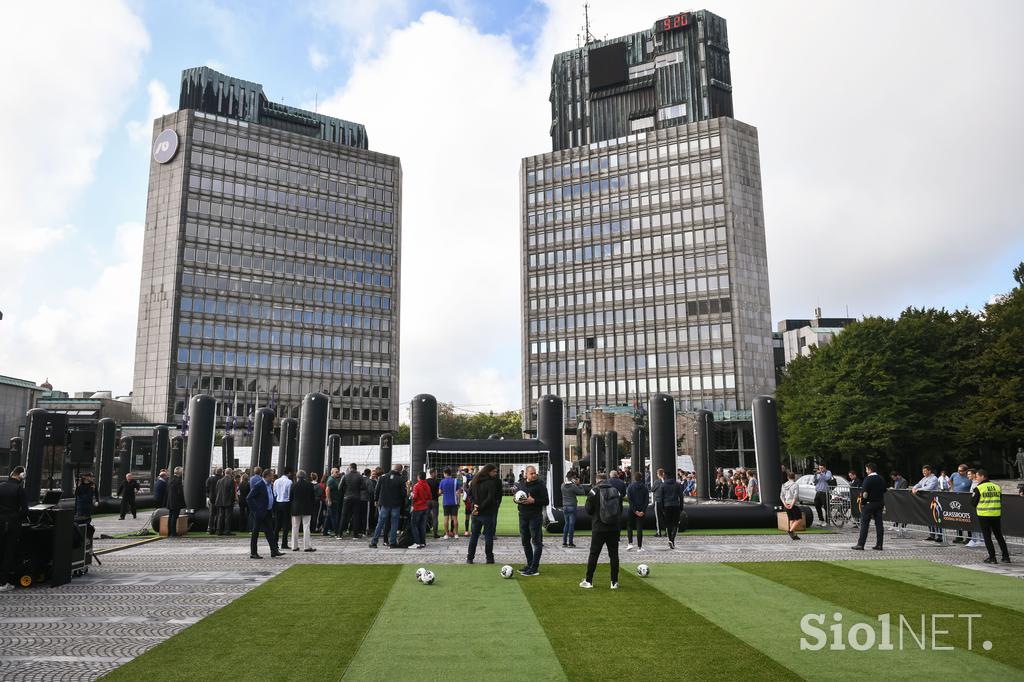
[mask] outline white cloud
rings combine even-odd
[[[1024,62],[1015,32],[1022,6],[1006,2],[976,15],[873,3],[852,12],[845,6],[802,1],[780,12],[777,6],[713,1],[709,8],[728,19],[736,117],[759,128],[774,318],[804,316],[819,301],[827,314],[893,313],[910,304],[962,305],[972,279],[986,272],[997,244],[1021,244],[1018,193],[1023,140],[1015,118],[1024,103],[1006,76],[1012,64]],[[518,168],[521,157],[549,150],[549,71],[553,54],[574,47],[583,19],[578,1],[553,1],[529,51],[513,45],[508,36],[481,35],[471,24],[427,13],[407,27],[377,40],[369,56],[356,54],[351,77],[320,109],[367,124],[372,149],[400,155],[404,167],[402,318],[402,400],[424,390],[456,402],[493,402],[499,407],[519,407],[519,309]],[[673,0],[632,3],[598,0],[590,7],[593,34],[615,36],[642,29],[679,9]],[[366,8],[371,17],[348,13],[338,27],[357,34],[384,14],[379,6]],[[953,50],[945,39],[953,13],[963,42]]]
[[[351,55],[364,55],[374,50],[382,40],[397,27],[405,25],[411,17],[412,0],[376,0],[372,2],[353,2],[349,0],[321,0],[307,4],[309,12],[317,22],[332,26],[341,34],[343,39],[338,43]]]
[[[60,387],[62,379],[90,374],[89,384],[105,383],[116,376],[100,370],[109,363],[126,365],[119,375],[130,374],[130,354],[119,347],[119,339],[79,338],[79,331],[93,326],[97,307],[109,306],[133,320],[136,308],[120,309],[124,286],[95,289],[102,299],[76,298],[56,283],[71,279],[53,271],[50,264],[64,255],[89,251],[81,240],[92,236],[100,227],[81,225],[71,217],[75,204],[93,180],[95,166],[110,132],[115,128],[138,77],[142,55],[149,48],[149,38],[139,18],[122,3],[65,3],[56,14],[50,4],[16,3],[5,8],[0,28],[0,63],[18,66],[6,69],[4,86],[10,97],[0,111],[0,203],[5,209],[0,227],[0,268],[5,278],[1,302],[4,314],[0,336],[0,371],[40,381],[47,375]],[[95,271],[85,267],[73,276],[86,281],[95,276]],[[125,389],[131,384],[125,381],[112,388]],[[44,334],[55,340],[43,343]]]
[[[310,64],[315,71],[321,71],[329,65],[329,60],[326,54],[315,46],[310,46],[308,49],[308,56]]]
[[[422,392],[434,393],[441,400],[507,409],[519,405],[519,272],[518,169],[524,153],[544,151],[547,138],[546,80],[534,64],[522,61],[514,45],[505,38],[480,34],[473,26],[436,13],[428,13],[403,30],[392,33],[372,59],[355,62],[348,84],[320,104],[320,111],[366,123],[373,150],[400,155],[403,171],[401,400]]]
[[[135,144],[147,143],[151,140],[152,126],[154,120],[175,110],[176,106],[171,104],[167,88],[160,82],[156,80],[151,80],[146,88],[149,98],[149,104],[146,119],[139,121],[130,121],[125,124],[130,140]]]
[[[135,320],[137,315],[144,228],[139,222],[117,225],[115,239],[104,252],[105,264],[95,278],[61,292],[54,302],[45,302],[36,310],[18,308],[1,323],[18,329],[18,345],[0,344],[0,367],[17,368],[17,375],[38,382],[47,376],[55,387],[65,390],[113,389],[117,394],[127,394],[131,386],[135,338]]]

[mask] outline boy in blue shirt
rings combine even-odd
[[[457,526],[458,528],[457,518],[459,503],[458,494],[462,488],[457,479],[452,476],[451,468],[445,468],[443,472],[444,478],[438,483],[443,509],[446,539],[458,537]]]

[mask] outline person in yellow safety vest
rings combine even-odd
[[[985,469],[979,469],[976,473],[976,478],[979,482],[972,494],[972,504],[975,506],[988,555],[984,562],[990,564],[997,563],[992,537],[994,533],[1002,554],[1002,562],[1010,563],[1009,552],[1001,530],[1001,500],[1002,492],[999,486],[989,481]]]

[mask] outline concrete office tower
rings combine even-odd
[[[650,31],[586,45],[574,51],[593,124],[617,136],[562,149],[562,137],[553,134],[553,152],[524,158],[521,165],[521,202],[524,424],[534,430],[536,398],[550,392],[565,398],[569,427],[594,407],[647,401],[656,392],[670,393],[681,410],[707,409],[738,417],[748,432],[750,400],[775,389],[770,310],[757,129],[732,119],[728,80],[702,85],[714,27],[722,42],[715,45],[719,77],[729,78],[724,20],[702,11],[659,20]],[[595,89],[592,54],[624,41],[630,48],[601,56],[597,62],[606,73]],[[552,102],[563,84],[558,73],[569,52],[556,56],[552,82]],[[684,104],[687,117],[658,116],[659,110]],[[639,128],[630,122],[652,117],[652,125]],[[739,452],[753,445],[740,435]],[[599,110],[609,98],[618,103]]]
[[[684,12],[657,20],[651,29],[585,45],[555,56],[551,70],[552,149],[556,151],[617,138],[641,131],[669,128],[685,123],[733,116],[732,90],[726,20],[703,10],[696,12]]]
[[[331,397],[330,428],[348,444],[366,443],[397,427],[401,218],[401,166],[397,157],[369,151],[364,126],[269,101],[260,86],[201,67],[183,71],[179,110],[154,121],[136,350],[133,401],[136,417],[155,422],[182,421],[191,394],[206,393],[217,399],[217,427],[233,424],[238,430],[258,407],[272,406],[280,417],[297,416],[304,394],[319,390]]]

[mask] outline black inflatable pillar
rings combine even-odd
[[[118,473],[113,490],[116,491],[120,485],[125,479],[127,474],[132,471],[133,457],[133,438],[124,436],[121,440],[121,445],[119,455],[119,460]]]
[[[340,457],[341,437],[337,434],[331,434],[328,438],[328,463],[324,473],[328,474],[332,468],[340,467]],[[382,448],[384,436],[381,437]]]
[[[604,468],[604,459],[603,455],[604,449],[604,442],[600,435],[592,433],[590,437],[590,480],[591,484],[596,484],[596,475],[598,471]]]
[[[113,490],[114,466],[114,458],[116,435],[116,424],[112,418],[103,418],[98,421],[98,425],[99,469],[97,478],[98,482],[97,491],[100,499],[110,498]]]
[[[665,394],[657,394],[650,399],[649,414],[651,474],[652,482],[656,480],[656,473],[659,468],[664,469],[666,478],[675,478],[676,468],[676,446],[677,442],[676,419],[673,397]]]
[[[379,466],[385,474],[392,468],[392,457],[393,435],[387,434],[381,434],[379,448]],[[340,466],[340,449],[336,460]]]
[[[631,468],[633,472],[643,472],[645,468],[647,456],[645,439],[646,441],[646,436],[645,431],[639,423],[633,426],[632,437]]]
[[[9,468],[12,469],[17,466],[24,466],[25,462],[24,458],[23,441],[20,436],[15,436],[10,439],[10,455]]]
[[[538,437],[548,450],[549,454],[549,470],[548,474],[549,496],[552,506],[561,508],[561,487],[564,481],[564,420],[563,401],[556,395],[545,395],[538,401]]]
[[[170,441],[169,430],[167,426],[158,426],[153,428],[153,440],[151,460],[151,477],[150,484],[151,490],[155,483],[161,470],[167,468],[169,462],[170,446]]]
[[[183,484],[186,508],[197,510],[207,507],[205,484],[210,472],[215,430],[215,399],[209,395],[201,394],[192,397],[189,403],[189,435],[186,448],[184,478]]]
[[[223,468],[234,468],[234,437],[230,434],[225,434],[222,439],[222,443],[221,447]]]
[[[285,469],[289,469],[294,473],[298,463],[298,420],[294,418],[286,418],[281,420],[277,470],[278,477],[282,475]]]
[[[618,444],[618,434],[615,430],[610,430],[605,433],[604,446],[605,462],[604,467],[607,472],[617,469],[620,463]]]
[[[770,396],[759,396],[753,399],[752,410],[756,464],[760,493],[760,501],[764,504],[774,507],[781,505],[781,472],[779,442],[777,408],[774,398]]]
[[[255,415],[253,439],[251,453],[250,467],[258,467],[265,469],[272,467],[273,432],[276,413],[270,408],[264,407],[257,410]]]
[[[427,457],[427,450],[430,444],[438,439],[438,413],[436,399],[430,394],[420,394],[413,398],[411,404],[411,426],[410,445],[411,463],[410,472],[412,480],[416,479],[417,474],[425,469]]]
[[[298,468],[309,473],[315,472],[319,473],[323,465],[327,436],[330,400],[328,396],[322,393],[316,392],[307,394],[304,398],[301,409]]]
[[[712,441],[713,429],[713,414],[707,410],[697,410],[696,415],[694,445],[694,464],[697,489],[697,498],[702,499],[709,499],[713,484],[712,478],[713,470],[712,466],[714,446]]]
[[[48,418],[47,410],[40,408],[33,408],[26,413],[26,441],[25,445],[26,455],[26,474],[24,478],[24,486],[29,506],[37,504],[40,499],[40,495],[46,439],[46,426]]]
[[[169,475],[173,475],[175,469],[183,466],[185,442],[181,436],[176,436],[171,439],[170,448],[170,456],[168,464]]]

